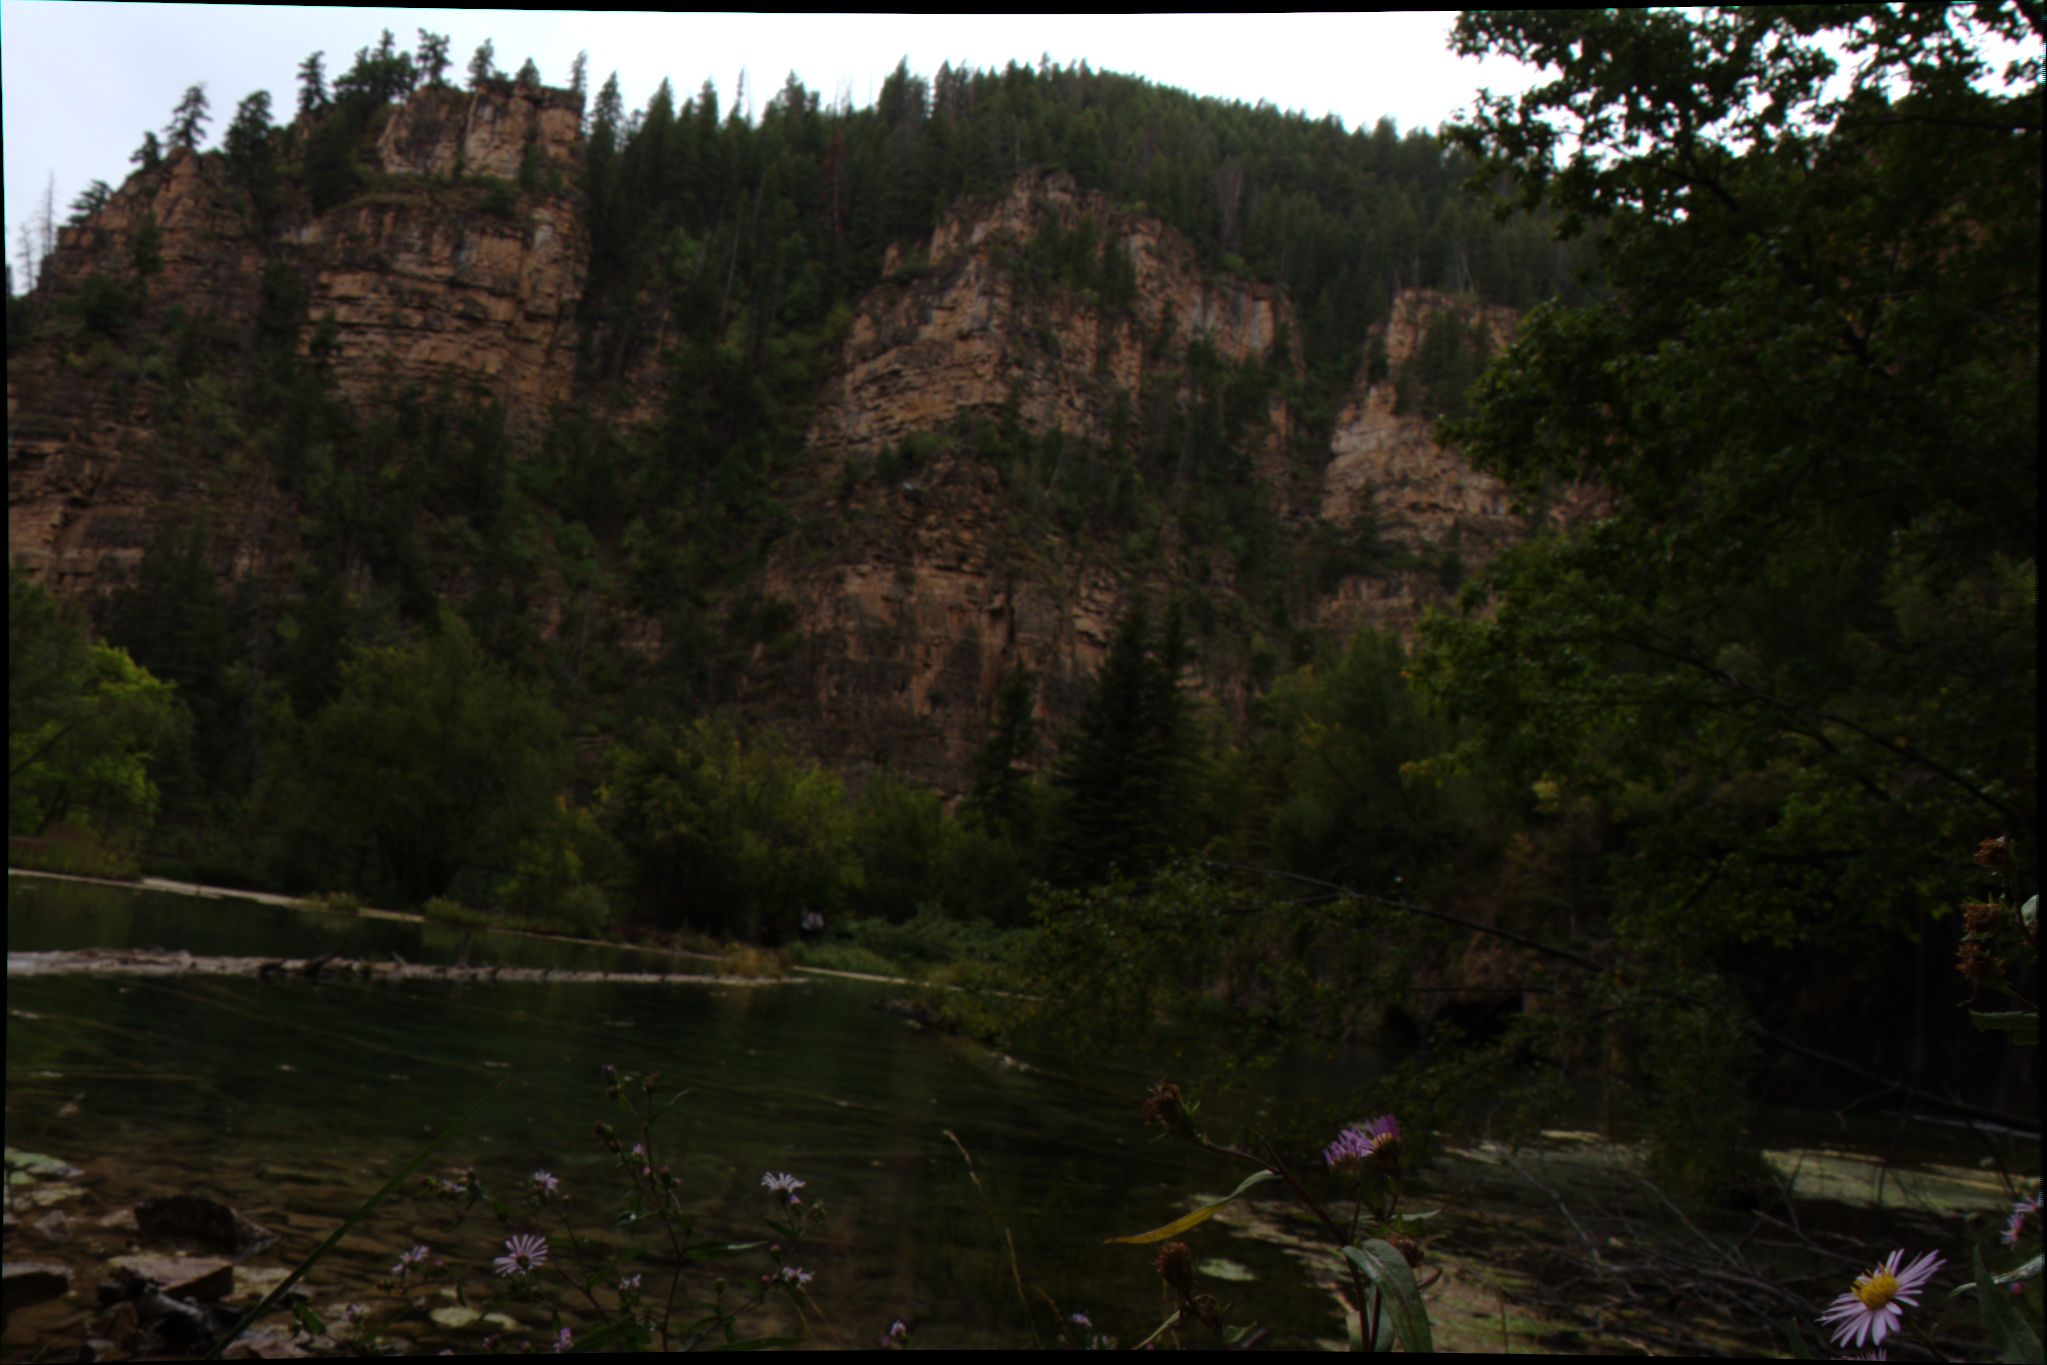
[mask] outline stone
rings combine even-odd
[[[276,1235],[254,1224],[230,1208],[199,1196],[179,1195],[138,1202],[134,1207],[139,1236],[147,1239],[195,1242],[217,1251],[241,1256],[274,1242]]]
[[[0,1316],[10,1316],[21,1308],[63,1297],[71,1287],[71,1272],[66,1266],[51,1262],[8,1260],[0,1271]]]
[[[50,1156],[8,1147],[4,1149],[4,1159],[11,1183],[25,1176],[37,1181],[68,1181],[78,1179],[84,1172],[56,1158]]]
[[[171,1297],[204,1302],[217,1301],[231,1296],[236,1285],[233,1262],[218,1258],[174,1256],[138,1253],[114,1257],[108,1263],[110,1267],[128,1272],[156,1286]]]
[[[61,1209],[52,1209],[34,1222],[33,1226],[38,1233],[47,1240],[54,1243],[62,1243],[70,1240],[72,1233],[70,1221]]]
[[[481,1320],[483,1314],[476,1309],[461,1305],[449,1305],[433,1309],[428,1316],[436,1325],[449,1330],[455,1330],[467,1327]]]

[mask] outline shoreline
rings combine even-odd
[[[147,876],[132,881],[8,867],[8,876],[44,879],[179,895],[210,900],[243,900],[266,905],[331,914],[344,914],[298,897]],[[726,955],[535,932],[511,926],[489,926],[484,932],[511,934],[531,939],[596,947],[663,954],[696,961],[723,962]],[[741,980],[790,981],[796,974],[913,987],[925,984],[911,978],[793,964],[788,969],[790,976],[770,978],[704,977],[694,979],[729,981]],[[420,924],[428,922],[422,914],[364,906],[349,917],[365,917]]]

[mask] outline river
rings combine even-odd
[[[473,1307],[508,1313],[528,1340],[551,1341],[553,1321],[533,1305],[495,1304],[489,1263],[511,1231],[558,1232],[557,1221],[529,1221],[518,1198],[538,1169],[556,1176],[586,1232],[619,1210],[626,1182],[591,1124],[622,1117],[605,1102],[599,1068],[659,1074],[660,1156],[674,1167],[700,1240],[759,1238],[779,1207],[762,1174],[792,1172],[829,1215],[819,1235],[790,1257],[813,1276],[804,1322],[779,1298],[748,1321],[761,1334],[805,1334],[822,1346],[868,1346],[900,1319],[918,1347],[1009,1347],[1100,1333],[1134,1345],[1168,1312],[1148,1247],[1103,1246],[1104,1238],[1159,1225],[1234,1184],[1242,1173],[1142,1127],[1137,1109],[1151,1076],[1133,1065],[1005,1054],[914,1027],[876,1006],[901,988],[859,981],[443,981],[9,973],[6,1144],[78,1167],[61,1237],[32,1226],[44,1210],[15,1202],[6,1252],[69,1265],[72,1294],[10,1317],[3,1352],[15,1360],[83,1339],[102,1263],[133,1239],[123,1214],[139,1198],[202,1194],[280,1236],[237,1268],[245,1297],[306,1254],[424,1144],[480,1099],[481,1108],[425,1169],[437,1177],[467,1165],[522,1212],[502,1230],[481,1210],[454,1226],[447,1206],[407,1188],[348,1236],[308,1279],[312,1307],[334,1323],[347,1303],[384,1304],[374,1286],[406,1248],[425,1243],[449,1268],[423,1306],[457,1307],[441,1290],[458,1282]],[[156,947],[193,953],[455,961],[463,934],[415,922],[10,876],[8,952]],[[1286,1347],[1341,1341],[1336,1303],[1288,1248],[1303,1230],[1271,1202],[1232,1210],[1190,1236],[1208,1286]],[[1442,1346],[1561,1345],[1534,1304],[1508,1309],[1520,1280],[1479,1260],[1486,1248],[1467,1234],[1445,1290]],[[1979,1220],[2008,1205],[2005,1186],[1976,1164],[1970,1136],[1921,1134],[1950,1153],[1884,1165],[1894,1204],[1919,1181],[1920,1203]],[[703,970],[657,954],[478,933],[468,959],[594,971]],[[493,1324],[438,1325],[417,1313],[391,1338],[424,1349],[476,1349]],[[1849,1186],[1864,1179],[1850,1142],[1797,1151],[1816,1177],[1828,1160]],[[736,1286],[754,1283],[768,1263],[756,1252],[718,1266]],[[1489,1158],[1476,1148],[1461,1153],[1466,1177],[1483,1179]],[[594,1315],[557,1299],[572,1330],[587,1331]],[[685,1278],[685,1297],[709,1293],[709,1270]],[[2011,1157],[2038,1171],[2036,1145]],[[1578,1341],[1622,1349],[1628,1338]]]

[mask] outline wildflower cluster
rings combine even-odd
[[[496,1289],[478,1306],[491,1330],[475,1343],[484,1351],[687,1349],[702,1345],[749,1346],[735,1327],[776,1293],[806,1304],[804,1293],[817,1277],[814,1270],[792,1262],[791,1252],[823,1217],[823,1205],[798,1195],[810,1183],[792,1173],[764,1173],[761,1183],[778,1198],[778,1216],[767,1219],[779,1241],[723,1245],[722,1253],[764,1252],[771,1263],[752,1292],[734,1295],[723,1277],[713,1280],[707,1300],[682,1294],[681,1267],[703,1262],[705,1248],[692,1247],[692,1223],[681,1202],[682,1180],[659,1157],[655,1075],[629,1088],[612,1065],[602,1069],[604,1093],[639,1133],[629,1147],[609,1122],[596,1122],[592,1136],[612,1154],[626,1188],[616,1225],[630,1233],[653,1231],[677,1282],[649,1293],[642,1270],[628,1268],[638,1250],[582,1235],[571,1218],[569,1182],[547,1168],[532,1169],[511,1205],[493,1196],[473,1168],[424,1182],[424,1191],[451,1209],[455,1225],[481,1207],[503,1225],[501,1251],[486,1261]],[[414,1242],[399,1252],[384,1286],[398,1301],[391,1317],[425,1313],[415,1291],[423,1277],[447,1268],[426,1243]],[[352,1303],[346,1310],[350,1350],[375,1354],[380,1327],[368,1307]],[[538,1341],[509,1334],[518,1321],[502,1309],[521,1304],[546,1311],[552,1319]],[[563,1307],[581,1316],[580,1324],[563,1321]],[[550,1305],[550,1292],[564,1298],[562,1308]]]

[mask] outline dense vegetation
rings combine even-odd
[[[10,580],[10,833],[71,825],[209,879],[493,906],[538,923],[790,940],[808,910],[834,925],[890,925],[903,957],[977,922],[1033,984],[1051,1017],[1258,1049],[1434,1020],[1498,1042],[1479,1062],[1417,1071],[1410,1084],[1445,1109],[1511,1079],[1598,1074],[1652,1131],[1674,1184],[1719,1193],[1752,1179],[1746,1126],[1778,1045],[1850,1053],[1864,1077],[1905,1087],[2010,1080],[1999,1047],[1956,1027],[1952,906],[1981,891],[1976,842],[2011,833],[2020,886],[2033,878],[2039,143],[2037,57],[1994,83],[1978,55],[1986,32],[2040,41],[2019,9],[1470,15],[1459,41],[1547,65],[1554,83],[1482,108],[1451,144],[1228,105],[1081,68],[890,76],[874,109],[826,109],[793,81],[748,120],[704,90],[626,115],[611,84],[592,100],[581,194],[594,237],[582,403],[523,445],[496,411],[415,392],[358,412],[289,343],[305,305],[277,270],[254,338],[149,305],[147,264],[36,319],[10,305],[9,345],[54,344],[124,382],[176,374],[164,439],[185,458],[262,460],[303,508],[313,554],[295,595],[269,601],[221,590],[203,525],[168,532],[104,616],[105,646],[14,574]],[[926,234],[945,205],[1043,165],[1167,219],[1216,267],[1278,282],[1301,304],[1300,373],[1237,373],[1190,349],[1186,404],[1132,410],[1128,479],[1063,484],[1056,438],[998,421],[958,434],[1007,471],[1021,515],[1132,550],[1166,518],[1189,543],[1219,545],[1274,614],[1340,550],[1353,572],[1374,549],[1287,543],[1230,476],[1234,425],[1267,385],[1285,385],[1312,450],[1395,286],[1429,285],[1535,310],[1503,355],[1451,325],[1430,334],[1400,394],[1537,506],[1565,479],[1594,479],[1605,510],[1505,554],[1410,656],[1392,639],[1300,640],[1248,736],[1224,734],[1179,682],[1213,601],[1193,590],[1129,613],[1072,731],[1045,736],[1022,673],[1005,688],[959,807],[885,774],[849,789],[736,708],[744,669],[786,647],[789,611],[750,586],[763,553],[796,523],[776,478],[798,461],[811,396],[888,243]],[[365,189],[359,151],[385,108],[447,65],[395,52],[388,40],[328,88],[313,60],[289,130],[244,100],[225,157],[255,216],[290,216]],[[616,386],[661,335],[679,338],[660,419],[648,430],[615,421]],[[1098,242],[1036,242],[1035,268],[1112,303],[1124,285]],[[1432,997],[1476,929],[1489,937],[1491,998],[1552,1001],[1539,1016]],[[630,667],[604,637],[615,603],[660,618],[668,656]],[[541,571],[568,588],[555,649],[542,650],[526,596]],[[1879,985],[1921,1003],[1870,1026],[1856,1006]],[[1212,441],[1186,498],[1164,460]],[[1487,191],[1505,186],[1535,213],[1495,223]],[[1859,66],[1844,94],[1825,87],[1842,54]],[[901,473],[928,453],[913,441],[885,457]],[[195,108],[181,107],[171,142],[196,141]]]

